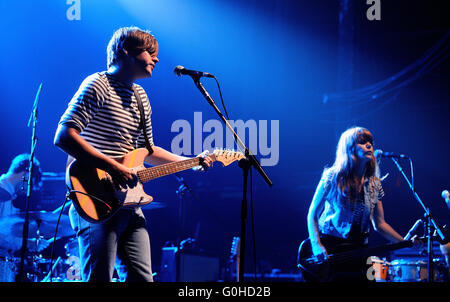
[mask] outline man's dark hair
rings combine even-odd
[[[124,27],[116,30],[108,44],[107,49],[107,68],[109,68],[113,65],[117,64],[119,60],[123,57],[124,53],[124,49],[130,52],[137,51],[147,51],[151,54],[155,53],[158,49],[158,44],[155,37],[148,31],[139,29],[138,27]]]
[[[29,161],[30,155],[30,154],[23,153],[18,155],[13,159],[9,168],[8,173],[19,173],[24,171],[28,171],[30,160]],[[33,160],[34,165],[33,172],[33,176],[32,174],[34,186],[38,185],[41,181],[42,172],[40,167],[40,163],[35,157]]]

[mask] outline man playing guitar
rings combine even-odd
[[[87,77],[73,97],[61,118],[55,135],[54,144],[69,155],[70,160],[74,159],[84,165],[100,169],[109,174],[117,187],[126,188],[135,186],[136,180],[136,172],[115,159],[137,148],[145,148],[149,151],[144,161],[151,165],[158,165],[186,160],[186,157],[179,156],[153,144],[151,121],[151,107],[146,93],[142,87],[133,83],[138,79],[151,77],[155,65],[158,61],[158,43],[152,34],[135,27],[125,27],[117,30],[109,42],[107,49],[107,71],[99,72]],[[82,218],[72,204],[69,214],[72,225],[77,233],[81,260],[81,272],[83,281],[103,281],[107,282],[112,280],[116,258],[126,266],[126,281],[153,281],[150,254],[150,242],[143,213],[140,207],[122,208],[106,221],[96,224]],[[203,170],[212,164],[206,151],[199,155]]]

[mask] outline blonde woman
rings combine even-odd
[[[330,252],[335,253],[346,250],[366,247],[371,224],[375,230],[391,242],[399,242],[405,239],[398,233],[385,221],[382,200],[384,193],[379,176],[379,171],[377,161],[374,155],[373,142],[373,137],[369,130],[361,127],[353,127],[342,133],[337,146],[335,163],[330,167],[325,169],[314,195],[308,212],[307,223],[312,253],[319,258],[327,259]],[[365,262],[355,261],[337,269],[336,280],[340,278],[344,280],[367,280],[366,276],[367,268]]]

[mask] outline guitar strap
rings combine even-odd
[[[145,114],[141,98],[135,87],[133,85],[133,88],[134,94],[137,100],[138,107],[140,112],[140,125],[143,130],[144,137],[145,139],[145,143],[146,147],[149,152],[149,154],[153,154],[153,150],[149,142],[149,141],[146,129],[146,125]]]

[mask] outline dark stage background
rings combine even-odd
[[[0,1],[2,44],[0,50],[0,96],[2,103],[0,123],[2,147],[0,171],[6,171],[14,155],[30,151],[31,131],[27,124],[38,86],[43,83],[39,106],[37,157],[44,172],[64,172],[66,156],[52,144],[59,118],[83,79],[92,73],[106,69],[106,46],[115,28],[132,25],[151,30],[160,43],[159,61],[152,78],[139,81],[150,96],[155,144],[168,149],[177,133],[171,132],[171,124],[180,119],[194,123],[194,112],[202,112],[203,121],[218,118],[188,77],[177,78],[172,72],[176,65],[212,73],[219,79],[230,119],[279,121],[279,160],[276,165],[263,167],[275,185],[269,188],[253,170],[253,201],[256,251],[258,272],[270,272],[273,268],[285,273],[296,273],[297,245],[307,236],[306,217],[309,205],[323,168],[332,163],[339,134],[350,126],[359,125],[371,130],[375,138],[375,148],[407,154],[413,158],[416,190],[439,222],[449,218],[449,212],[441,196],[442,190],[450,188],[448,169],[450,165],[449,151],[450,77],[448,54],[450,25],[445,1],[381,1],[381,20],[368,21],[366,13],[370,6],[363,1],[280,1],[272,0],[206,1],[202,0],[130,1],[80,0],[80,20],[69,20],[66,14],[72,5],[63,0],[30,1]],[[199,248],[225,262],[229,254],[233,236],[239,236],[242,177],[240,168],[235,163],[227,167],[217,166],[204,173],[187,172],[180,173],[197,197],[186,195],[183,202],[185,218],[181,239],[195,238]],[[154,272],[159,272],[162,248],[166,242],[175,242],[178,235],[178,182],[172,175],[145,185],[146,190],[167,207],[160,208],[144,207],[150,231]],[[424,213],[390,159],[382,159],[382,174],[390,173],[383,185],[387,196],[383,200],[386,220],[403,235]],[[45,180],[42,207],[52,211],[64,201],[65,187],[62,179]],[[253,272],[251,220],[249,214],[246,272]],[[202,82],[219,105],[220,100],[216,84],[211,79]],[[371,243],[385,242],[379,235],[372,234]],[[58,252],[63,254],[62,243],[58,244]],[[405,161],[404,168],[409,174],[409,165]],[[278,143],[269,137],[269,145]],[[265,158],[255,149],[258,158]]]

